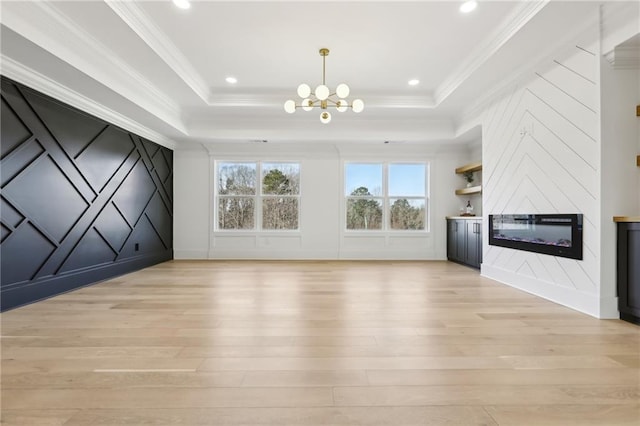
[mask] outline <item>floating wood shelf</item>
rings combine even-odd
[[[456,174],[461,174],[467,172],[473,172],[482,170],[482,163],[478,162],[476,163],[472,163],[456,168],[455,171]]]
[[[637,162],[637,166],[640,167],[640,155],[638,155],[636,160]]]
[[[640,222],[640,216],[614,216],[613,218],[614,222]]]
[[[470,187],[459,189],[458,188],[455,192],[456,195],[465,195],[481,193],[482,191],[482,187],[483,186],[480,185],[476,186]]]
[[[636,110],[636,116],[640,117],[640,105],[637,105]]]

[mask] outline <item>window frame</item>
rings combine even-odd
[[[347,160],[343,161],[342,174],[343,178],[341,187],[342,209],[342,216],[341,220],[343,233],[354,234],[361,233],[371,235],[373,232],[379,234],[384,233],[388,234],[391,233],[403,235],[414,234],[423,234],[430,233],[430,219],[431,215],[430,196],[430,161],[394,160],[384,160],[373,159],[369,160]],[[389,165],[422,165],[425,169],[424,180],[425,178],[425,196],[417,196],[389,195]],[[347,195],[347,167],[352,164],[373,165],[382,165],[382,176],[381,195],[359,196]],[[382,200],[382,225],[381,229],[347,229],[347,212],[348,204],[350,199],[361,199]],[[391,201],[396,199],[417,200],[423,200],[425,205],[424,229],[417,230],[413,229],[392,229],[390,218]]]
[[[214,187],[212,192],[213,196],[213,231],[217,233],[245,234],[252,233],[300,233],[301,211],[302,178],[301,174],[302,162],[293,160],[274,160],[224,159],[215,159],[214,164],[213,183]],[[220,166],[223,164],[256,164],[256,186],[254,195],[220,195],[218,182]],[[268,194],[263,193],[263,164],[286,164],[297,165],[298,169],[298,193],[294,195]],[[253,228],[248,229],[227,229],[219,227],[219,207],[221,198],[252,198],[254,206]],[[273,229],[263,228],[263,200],[270,199],[277,199],[280,198],[287,198],[296,199],[298,207],[297,229]]]

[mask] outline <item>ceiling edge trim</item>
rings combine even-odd
[[[640,48],[633,46],[628,47],[624,46],[618,46],[612,51],[604,55],[607,60],[614,69],[626,70],[633,69],[640,69]]]
[[[520,86],[534,77],[534,73],[546,64],[551,65],[557,57],[580,45],[584,38],[590,35],[595,37],[594,42],[599,38],[598,29],[599,21],[599,17],[594,14],[593,18],[587,21],[573,31],[569,33],[555,45],[561,47],[551,47],[543,51],[538,55],[511,73],[511,77],[501,81],[501,83],[486,90],[482,95],[478,97],[474,103],[462,111],[455,122],[458,130],[465,127],[467,123],[472,123],[495,101],[510,91],[516,90]]]
[[[186,134],[187,130],[181,119],[181,110],[175,102],[101,43],[53,6],[45,2],[26,2],[22,3],[14,3],[9,7],[3,7],[3,24],[51,54],[140,107],[182,133]]]
[[[475,50],[441,85],[436,88],[435,93],[435,101],[436,105],[440,104],[446,99],[461,85],[472,75],[521,29],[548,4],[552,0],[537,0],[522,3],[517,10],[504,20],[504,24],[495,30],[490,37]]]
[[[126,2],[110,0],[105,0],[105,3],[141,38],[177,75],[198,96],[206,103],[210,102],[211,95],[210,90],[206,82],[199,74],[188,60],[165,34],[158,28],[144,11],[133,2]]]
[[[281,100],[287,98],[286,94],[275,93],[260,95],[254,95],[250,96],[241,94],[230,94],[217,94],[212,97],[208,105],[212,107],[258,107],[271,106],[281,108],[283,103]],[[426,109],[432,109],[436,107],[431,96],[382,96],[371,96],[366,98],[367,102],[367,108],[403,108]]]
[[[12,59],[4,55],[0,55],[0,73],[5,76],[72,106],[131,132],[171,149],[175,149],[178,143],[109,108],[102,105],[91,99]]]

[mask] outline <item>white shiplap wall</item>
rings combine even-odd
[[[518,86],[507,95],[496,101],[487,109],[483,121],[484,214],[535,213],[582,213],[584,217],[584,260],[575,260],[485,245],[482,271],[484,275],[595,316],[601,316],[600,283],[600,139],[599,50],[597,34],[592,34],[586,41],[573,46],[538,69],[529,81]]]

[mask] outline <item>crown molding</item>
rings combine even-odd
[[[600,9],[600,13],[601,47],[603,54],[608,55],[618,46],[639,33],[640,29],[640,3],[633,1],[609,1],[601,4]]]
[[[0,73],[9,78],[81,110],[138,135],[171,149],[175,149],[177,145],[174,141],[113,110],[108,108],[36,71],[31,69],[7,56],[0,55]]]
[[[166,35],[159,29],[142,9],[132,1],[128,2],[109,0],[105,0],[106,4],[140,37],[203,101],[209,104],[211,101],[211,94],[208,85],[187,59]]]
[[[9,4],[3,4],[2,23],[51,54],[122,96],[182,133],[186,134],[187,130],[180,118],[181,114],[179,106],[170,98],[101,43],[65,15],[55,8],[54,3],[43,2],[13,2]]]
[[[290,94],[278,93],[272,92],[259,95],[254,94],[248,95],[247,94],[225,93],[213,94],[207,106],[218,107],[282,107],[284,103],[283,99],[287,99]],[[400,108],[423,109],[431,109],[435,108],[435,103],[432,97],[428,95],[420,96],[394,96],[381,95],[377,96],[363,96],[366,108]]]
[[[441,104],[447,98],[488,60],[535,16],[552,0],[536,0],[521,3],[513,13],[504,20],[504,24],[493,32],[462,64],[441,84],[436,88],[434,97],[436,106]]]
[[[610,52],[604,55],[607,60],[614,69],[640,69],[640,46],[619,46]]]
[[[490,88],[477,98],[476,101],[467,108],[463,110],[456,120],[456,128],[459,130],[471,125],[475,125],[480,124],[476,122],[483,112],[495,101],[533,78],[536,72],[546,65],[551,64],[557,57],[566,53],[570,49],[581,46],[581,41],[590,36],[594,41],[598,40],[598,23],[599,17],[594,14],[593,19],[588,20],[572,31],[568,33],[554,45],[540,52],[541,53],[511,73],[509,78],[504,79],[498,84]]]

